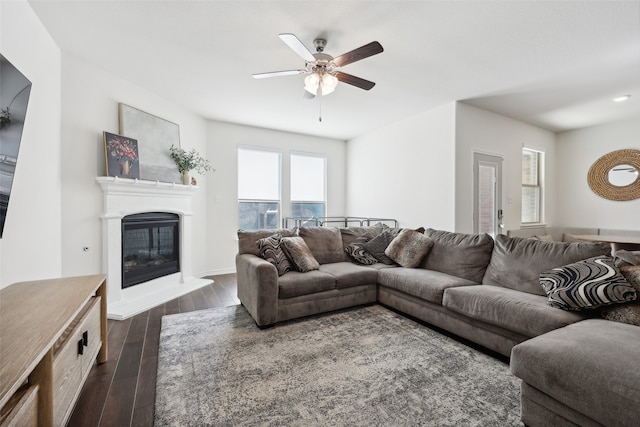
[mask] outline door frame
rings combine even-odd
[[[502,167],[504,158],[500,155],[474,151],[473,154],[473,232],[478,234],[479,226],[478,210],[479,196],[479,165],[485,165],[494,167],[496,171],[494,186],[495,194],[495,203],[494,222],[495,226],[494,235],[501,234],[504,226],[503,221],[504,212],[502,202]]]

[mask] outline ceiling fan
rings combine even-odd
[[[252,74],[255,79],[302,74],[309,74],[305,79],[305,97],[312,98],[318,95],[327,95],[334,91],[339,81],[352,85],[365,90],[369,90],[374,87],[376,83],[342,72],[340,68],[349,64],[383,52],[383,48],[379,42],[374,41],[334,58],[323,51],[328,41],[320,38],[314,40],[314,45],[317,53],[311,53],[303,43],[293,34],[285,33],[279,35],[280,39],[286,43],[289,47],[305,61],[304,69],[280,71]]]

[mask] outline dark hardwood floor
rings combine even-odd
[[[123,321],[108,320],[108,359],[106,363],[93,367],[84,386],[68,425],[85,427],[96,426],[153,426],[156,377],[161,319],[163,315],[181,313],[197,310],[234,305],[240,303],[236,296],[236,274],[210,276],[214,283],[132,317]]]

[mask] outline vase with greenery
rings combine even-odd
[[[191,181],[188,173],[193,170],[201,174],[203,174],[209,171],[215,171],[209,161],[201,156],[194,148],[189,151],[187,151],[181,148],[177,148],[172,145],[170,148],[170,156],[176,164],[180,173],[182,174],[182,180],[184,185],[189,185]]]

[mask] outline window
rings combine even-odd
[[[239,228],[245,230],[268,229],[274,229],[279,227],[280,219],[280,196],[281,156],[279,152],[245,148],[238,148],[238,202]]]
[[[321,217],[325,216],[326,208],[326,158],[321,156],[306,154],[291,154],[290,164],[291,172],[291,217]]]
[[[521,223],[540,223],[542,214],[542,165],[543,153],[529,149],[523,148],[522,155],[522,214]]]

